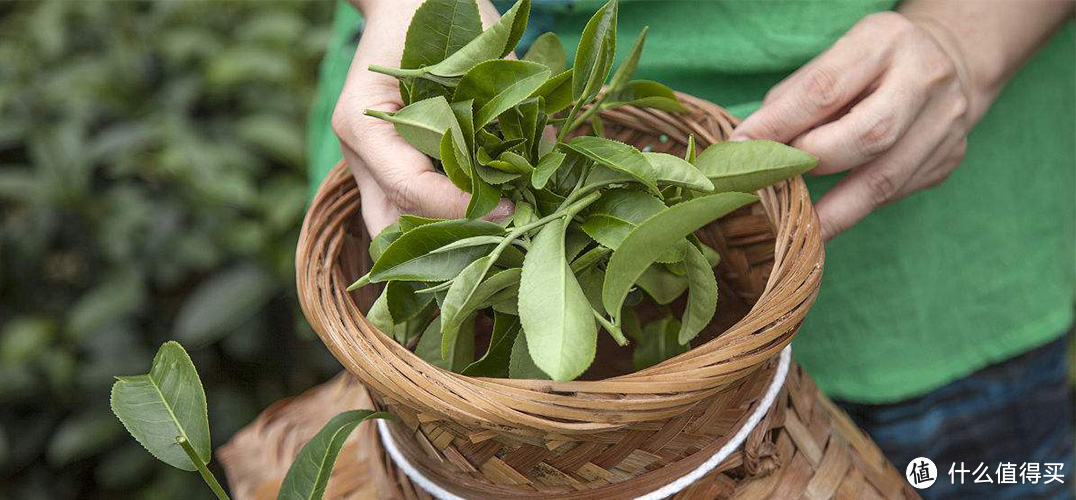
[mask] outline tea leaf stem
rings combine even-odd
[[[388,75],[399,79],[410,78],[421,76],[425,71],[421,68],[411,69],[395,68],[378,65],[368,65],[368,70],[372,72]]]
[[[212,473],[206,466],[186,438],[177,435],[176,442],[184,451],[195,465],[202,478],[214,493],[219,500],[231,500],[221,485]]]

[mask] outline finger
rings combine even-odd
[[[883,70],[883,62],[888,56],[888,51],[871,51],[868,44],[862,42],[863,32],[854,29],[818,58],[799,70],[787,79],[787,84],[779,84],[777,93],[756,112],[750,116],[735,129],[730,140],[765,139],[781,142],[787,142],[828,117],[860,95]]]
[[[463,216],[469,196],[457,188],[445,177],[435,172],[431,160],[415,149],[398,134],[390,123],[354,112],[338,111],[337,115],[348,116],[333,123],[344,150],[351,152],[349,163],[358,162],[379,186],[392,204],[403,213],[442,218],[456,218]]]
[[[928,94],[911,87],[905,78],[888,78],[877,90],[858,103],[845,115],[834,121],[813,129],[794,139],[790,144],[811,153],[820,158],[820,163],[812,172],[816,174],[828,174],[846,170],[863,164],[878,157],[893,147],[905,134],[917,115],[922,111],[926,103]]]
[[[943,106],[936,106],[915,120],[908,134],[889,151],[878,158],[853,170],[849,175],[824,194],[815,207],[820,220],[823,239],[827,241],[857,223],[878,207],[896,200],[910,193],[915,185],[909,183],[924,167],[932,165],[934,156],[945,156],[942,144],[954,134],[948,128],[948,122],[939,118],[943,113]]]
[[[355,153],[347,147],[343,147],[342,150],[344,158],[361,194],[360,201],[362,219],[371,235],[377,235],[386,227],[395,222],[399,217],[400,213],[369,174]]]

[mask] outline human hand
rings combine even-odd
[[[353,4],[363,13],[366,23],[345,83],[332,117],[332,127],[340,141],[343,155],[355,179],[360,192],[363,218],[371,235],[377,234],[404,213],[443,218],[463,218],[470,195],[456,187],[448,178],[436,171],[430,159],[407,143],[396,131],[391,123],[363,114],[366,109],[394,112],[404,107],[397,81],[393,77],[372,72],[367,69],[371,64],[399,66],[407,28],[413,14],[420,4],[421,0],[354,0]],[[498,19],[497,12],[487,0],[479,1],[483,22],[487,26]],[[492,219],[507,217],[514,208],[506,199],[502,201],[487,217]]]
[[[963,57],[934,24],[915,22],[898,13],[888,12],[867,16],[826,51],[773,88],[765,97],[762,107],[736,128],[729,140],[766,139],[785,142],[819,156],[820,162],[812,173],[827,174],[850,170],[850,174],[825,194],[816,204],[823,236],[826,241],[855,224],[876,208],[920,190],[940,185],[964,158],[967,132],[985,109],[987,97],[973,98]]]

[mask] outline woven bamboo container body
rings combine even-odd
[[[705,500],[724,499],[747,500],[805,498],[814,500],[835,499],[914,499],[918,497],[865,434],[854,425],[842,411],[821,394],[807,374],[793,366],[772,409],[746,442],[742,450],[721,463],[711,472],[672,498],[679,500]],[[302,395],[274,404],[216,453],[227,472],[230,489],[237,500],[274,500],[289,466],[301,448],[334,414],[351,409],[374,407],[364,385],[346,373]],[[387,499],[430,500],[431,496],[413,483],[384,452],[373,422],[363,423],[346,442],[328,484],[325,500],[374,500]]]
[[[467,498],[549,498],[632,498],[676,479],[706,460],[742,426],[773,376],[775,356],[789,344],[817,294],[824,259],[818,224],[803,180],[797,177],[759,192],[760,202],[743,208],[700,230],[698,236],[723,256],[717,270],[720,295],[717,318],[686,353],[635,373],[624,373],[631,353],[603,338],[595,365],[578,381],[564,382],[463,377],[430,365],[371,325],[362,314],[376,295],[369,287],[351,295],[344,288],[369,268],[368,237],[361,222],[359,194],[347,169],[339,165],[322,185],[305,219],[297,253],[299,295],[307,318],[339,361],[371,390],[375,402],[402,418],[391,430],[402,451],[420,470]],[[680,115],[626,107],[602,113],[606,136],[650,150],[682,154],[690,134],[703,147],[726,138],[734,124],[729,114],[712,103],[680,94],[689,111]],[[730,470],[746,476],[774,469],[773,451],[781,445],[763,430],[754,433]]]

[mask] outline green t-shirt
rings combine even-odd
[[[1076,290],[1076,81],[1074,27],[1070,22],[1010,83],[971,134],[966,159],[945,184],[881,208],[827,245],[827,260],[820,296],[794,343],[793,354],[829,395],[856,402],[889,402],[923,394],[974,371],[1056,339],[1073,321]],[[894,7],[894,1],[796,1],[621,2],[617,46],[628,48],[643,25],[651,26],[636,77],[652,79],[719,104],[744,117],[755,110],[768,88],[826,48],[866,14]],[[342,2],[337,14],[332,44],[323,64],[320,96],[312,113],[310,142],[311,174],[315,186],[340,156],[338,145],[327,124],[352,56],[359,16]],[[560,35],[571,54],[586,21],[600,1],[535,1],[533,14]],[[816,199],[842,176],[809,177],[810,190]]]

